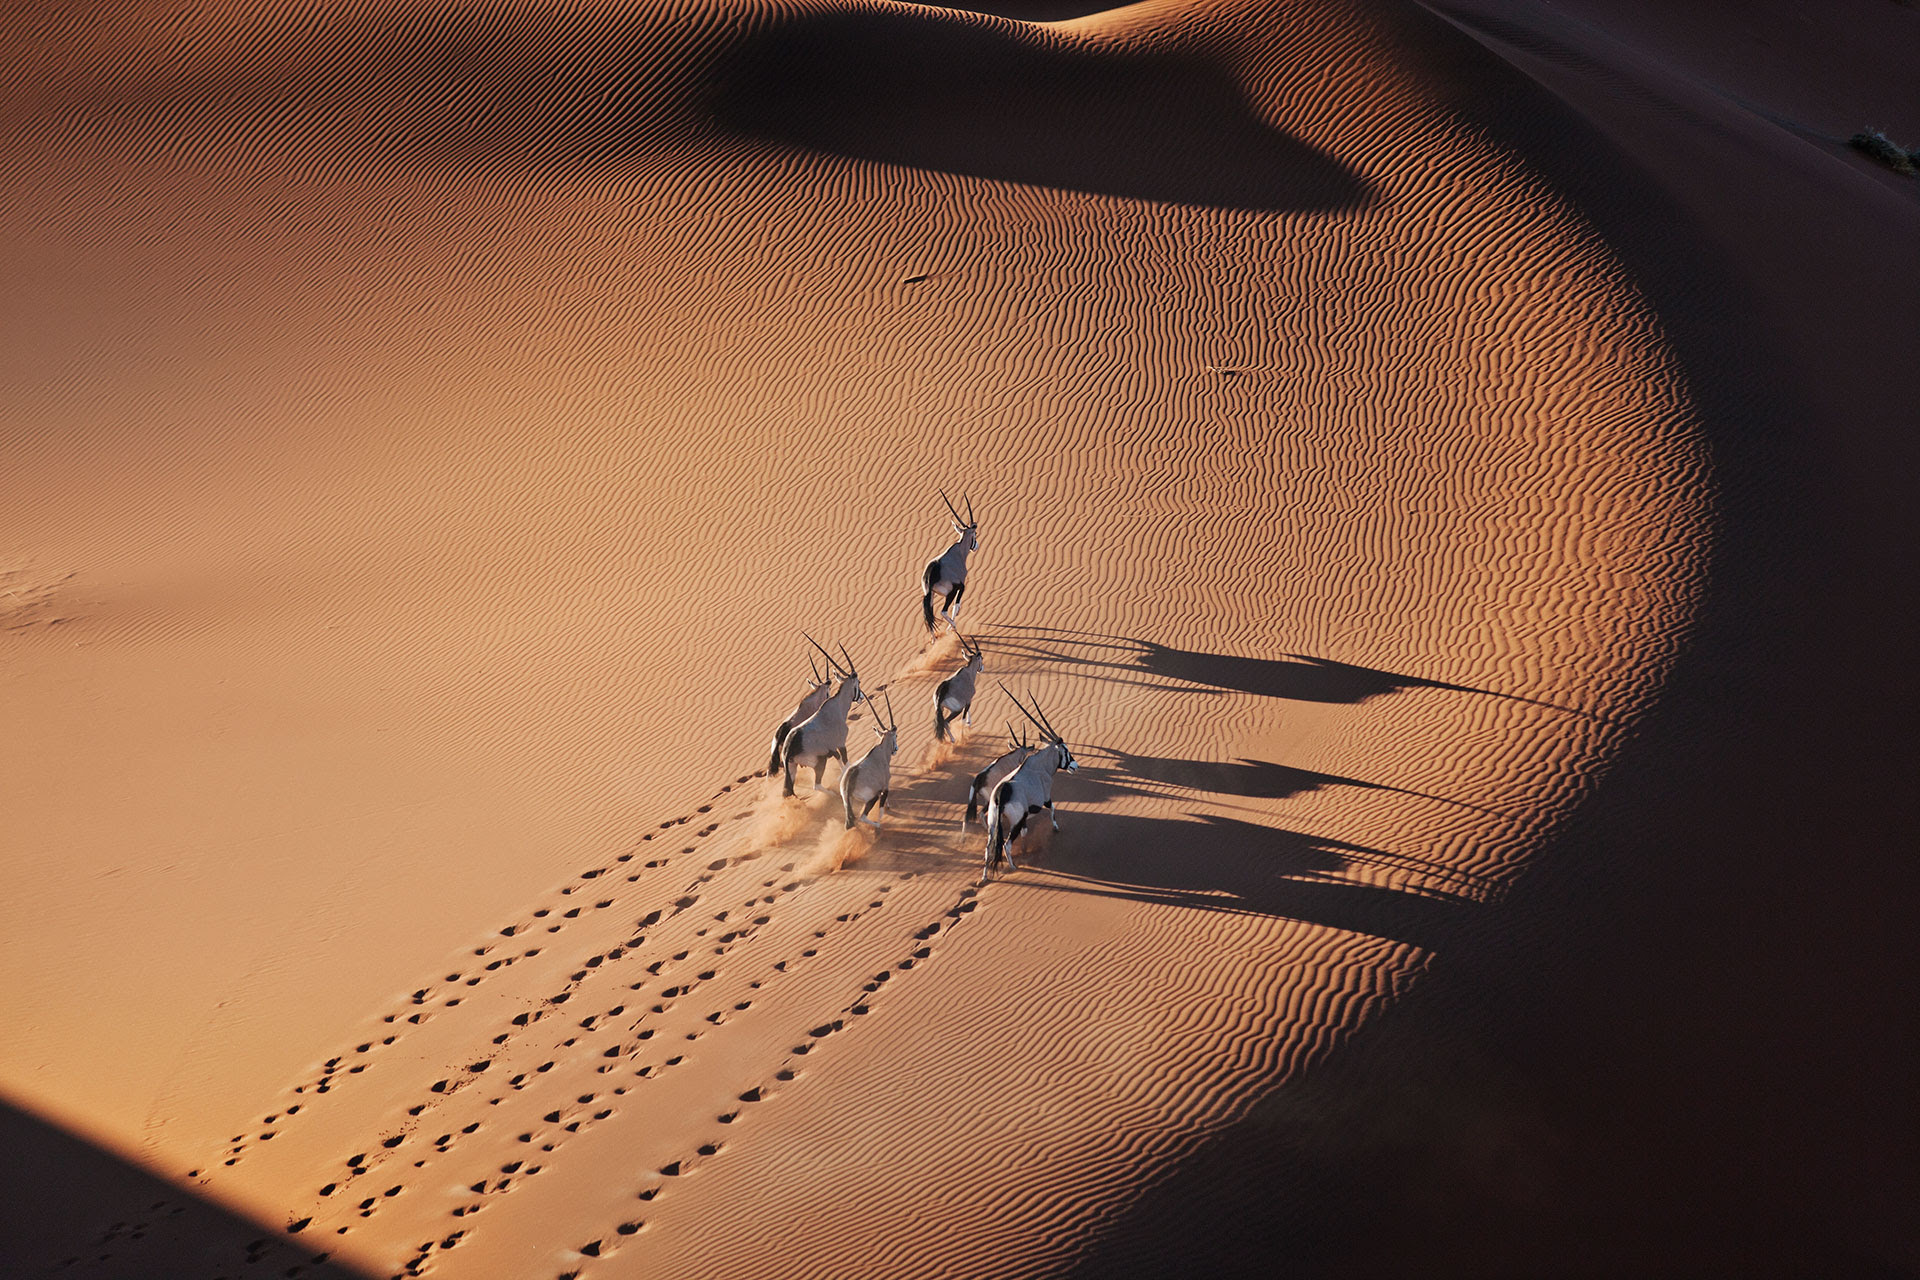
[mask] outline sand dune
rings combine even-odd
[[[21,1257],[84,1257],[78,1274],[145,1275],[192,1256],[239,1275],[305,1263],[371,1275],[994,1276],[1179,1268],[1182,1215],[1273,1108],[1373,1105],[1381,1060],[1417,1074],[1430,1044],[1403,1028],[1458,1006],[1463,972],[1539,927],[1541,866],[1610,864],[1602,780],[1660,728],[1669,676],[1725,613],[1730,461],[1723,370],[1699,358],[1701,321],[1589,184],[1643,126],[1525,64],[1612,58],[1597,12],[1552,26],[1533,9],[1222,2],[993,15],[877,3],[232,9],[18,18],[7,117],[10,269],[5,554],[9,904],[0,967],[18,1008],[0,1093],[257,1225],[273,1252],[202,1212],[128,1236],[117,1200]],[[754,774],[805,670],[801,630],[845,646],[902,722],[886,830],[844,832],[837,800]],[[1057,783],[1061,830],[984,888],[964,791],[1015,713],[992,682],[1037,696],[1082,763]],[[937,489],[970,492],[983,526],[961,622],[988,654],[982,697],[956,745],[932,741],[932,688],[961,658],[920,628],[917,573],[948,537]],[[1260,1150],[1254,1255],[1299,1225],[1318,1195]],[[1373,1232],[1367,1255],[1395,1271],[1394,1235]]]

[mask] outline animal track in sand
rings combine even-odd
[[[354,1048],[328,1060],[317,1075],[292,1086],[291,1093],[308,1100],[333,1092],[347,1077],[364,1073],[371,1062],[346,1063],[346,1059],[395,1044],[402,1036],[399,1031],[376,1040],[368,1038]],[[437,996],[432,987],[422,987],[411,994],[406,1005],[381,1017],[383,1024],[399,1027],[422,1027],[434,1020],[435,1012],[426,1006]],[[753,775],[745,775],[722,787],[689,814],[661,822],[656,830],[640,836],[640,844],[652,841],[657,834],[711,813],[722,796],[755,779]],[[537,947],[519,955],[490,959],[478,973],[450,972],[441,980],[447,984],[461,983],[467,990],[482,985],[488,976],[540,953]],[[630,862],[636,855],[632,850],[619,854],[607,864],[586,868],[558,890],[556,898],[570,897],[582,885],[608,876],[615,865]],[[534,927],[534,921],[549,919],[555,907],[543,904],[535,907],[526,917],[495,930],[498,937],[515,938]],[[243,1135],[235,1135],[219,1167],[225,1168],[239,1165],[247,1144]],[[717,818],[705,825],[696,838],[709,836],[726,822],[751,815],[751,808],[730,818]],[[488,957],[498,944],[489,942],[469,949],[473,958]],[[592,903],[592,910],[605,910],[615,905],[618,899],[609,897]],[[457,1008],[464,1002],[457,996],[442,1001],[440,1011]],[[192,1170],[189,1176],[204,1181],[211,1171],[204,1167]],[[298,1104],[283,1108],[276,1116],[294,1116],[301,1110]],[[562,918],[577,917],[587,908],[574,906]],[[509,1032],[495,1035],[493,1044],[504,1045]],[[663,857],[647,866],[666,866],[672,859]],[[640,927],[659,921],[660,913],[655,912]],[[564,925],[548,925],[548,933],[559,933]],[[638,883],[640,875],[628,876],[629,883]],[[277,1123],[263,1118],[262,1125]],[[271,1140],[264,1133],[259,1140]]]
[[[808,1057],[828,1039],[849,1029],[851,1018],[869,1015],[874,999],[896,979],[933,956],[939,944],[932,940],[943,934],[951,936],[951,928],[978,908],[980,888],[967,886],[954,906],[909,935],[913,946],[897,962],[873,974],[856,997],[835,1016],[810,1028],[804,1041],[794,1045],[765,1083],[748,1088],[736,1097],[740,1105],[715,1117],[715,1123],[731,1127],[742,1120],[750,1109],[777,1097],[782,1086],[799,1081],[803,1075],[797,1060]],[[691,1154],[658,1167],[652,1182],[636,1191],[635,1198],[648,1203],[697,1169],[707,1159],[721,1154],[725,1142],[715,1137],[698,1145]],[[645,1220],[622,1224],[615,1230],[623,1235],[643,1229]],[[857,918],[861,912],[851,912],[838,918],[845,923]],[[871,900],[866,910],[883,906],[885,898]],[[737,1008],[749,1007],[752,1001],[742,1001]],[[775,967],[784,973],[785,960]],[[651,1068],[636,1074],[651,1075]]]

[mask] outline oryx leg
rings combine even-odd
[[[814,790],[819,791],[829,790],[823,786],[823,780],[825,765],[831,753],[823,753],[815,758],[815,775]]]
[[[1013,845],[1022,838],[1028,827],[1031,815],[1037,811],[1037,806],[1029,806],[1009,832],[1002,855],[1009,872],[1016,871],[1018,867],[1013,855]]]
[[[1044,806],[1047,811],[1052,824],[1052,830],[1057,833],[1060,829],[1057,819],[1057,815],[1054,804],[1050,799]]]
[[[954,584],[946,598],[945,613],[949,622],[957,629],[957,613],[966,585],[964,581]]]

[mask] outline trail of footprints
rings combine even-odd
[[[583,1039],[616,1030],[593,1074],[623,1077],[620,1083],[578,1093],[542,1114],[541,1126],[515,1135],[527,1151],[467,1183],[445,1234],[418,1243],[395,1277],[421,1276],[437,1256],[472,1239],[474,1215],[536,1175],[569,1139],[613,1118],[630,1090],[686,1062],[686,1045],[752,1008],[754,997],[721,1002],[679,1041],[665,1042],[659,1022],[717,976],[719,961],[770,923],[781,900],[806,886],[790,861],[744,900],[714,913],[670,954],[649,960],[636,980],[619,982],[606,1007],[562,1027],[572,1003],[593,987],[633,973],[629,966],[663,947],[664,926],[694,910],[719,872],[763,856],[755,852],[707,864],[670,903],[637,919],[626,941],[588,956],[537,1007],[517,1013],[489,1037],[491,1049],[428,1087],[392,1132],[344,1161],[342,1174],[316,1189],[316,1210],[285,1228],[298,1236],[326,1213],[333,1236],[344,1236],[406,1192],[408,1178],[454,1153],[462,1139],[485,1128],[487,1117],[452,1125],[422,1147],[417,1136],[430,1114],[490,1077],[502,1085],[486,1107],[558,1079],[553,1070]],[[375,1065],[378,1053],[461,1002],[491,975],[544,954],[572,922],[616,906],[617,896],[567,904],[620,872],[666,832],[709,817],[689,838],[697,842],[754,811],[709,818],[722,798],[757,778],[748,774],[723,787],[692,813],[663,823],[607,866],[588,869],[521,919],[496,931],[500,939],[534,940],[539,944],[501,954],[499,941],[473,948],[477,969],[447,973],[441,987],[422,987],[381,1020],[392,1032],[366,1039],[324,1063],[317,1076],[293,1087],[294,1100],[263,1119],[251,1142],[267,1142],[328,1093]],[[879,991],[935,953],[935,938],[978,907],[977,888],[968,886],[953,907],[913,934],[911,953],[873,975],[835,1016],[809,1029],[762,1083],[740,1093],[737,1103],[714,1120],[730,1127],[804,1074],[802,1059],[867,1012]],[[831,933],[884,906],[893,885],[883,885],[865,908],[844,912],[811,933],[810,945],[777,960],[746,985],[757,993],[817,955]],[[721,1134],[659,1168],[634,1198],[647,1203],[725,1148]],[[576,1248],[583,1261],[608,1256],[646,1224],[635,1214]],[[699,850],[693,843],[627,870],[626,885]],[[497,1062],[516,1048],[543,1060],[505,1078],[488,1076]],[[542,1024],[563,1039],[536,1050],[520,1042]],[[258,1241],[248,1251],[249,1266],[266,1263],[279,1241]],[[242,1133],[225,1152],[224,1166],[238,1165],[251,1141]],[[411,1156],[411,1172],[377,1176]],[[329,1252],[307,1254],[307,1263],[324,1262]]]
[[[447,1010],[459,1008],[470,990],[481,985],[491,975],[544,953],[546,945],[536,945],[511,954],[497,955],[500,943],[492,942],[472,948],[472,959],[492,958],[472,972],[457,971],[447,974],[440,989],[430,986],[414,990],[403,1005],[382,1016],[381,1026],[393,1028],[387,1034],[372,1036],[328,1059],[316,1076],[291,1087],[297,1100],[261,1119],[258,1133],[233,1135],[218,1168],[238,1166],[251,1143],[272,1141],[290,1121],[319,1099],[374,1066],[379,1052],[402,1041],[407,1028],[422,1026]],[[495,936],[507,939],[526,938],[543,928],[546,935],[558,935],[586,911],[604,911],[617,904],[613,897],[562,908],[562,903],[597,880],[617,874],[623,865],[633,863],[647,844],[671,830],[711,814],[724,796],[755,780],[756,775],[743,775],[721,788],[691,813],[660,823],[656,829],[639,837],[642,848],[617,855],[612,865],[586,870],[521,920],[502,926]],[[675,855],[659,855],[626,874],[625,884],[638,884],[646,871],[665,869],[678,857],[698,852],[691,844]],[[729,819],[712,819],[689,837],[699,841],[711,836]],[[187,1178],[208,1181],[212,1167],[189,1169]],[[694,881],[693,888],[711,879],[712,870]],[[750,810],[732,816],[734,820],[750,816]],[[505,1044],[508,1036],[500,1035],[493,1043]]]
[[[954,906],[912,935],[916,945],[908,955],[870,977],[862,986],[860,994],[839,1010],[836,1016],[807,1030],[805,1039],[792,1047],[765,1081],[738,1094],[737,1105],[715,1117],[716,1125],[731,1126],[746,1119],[748,1109],[769,1101],[805,1075],[803,1060],[831,1037],[850,1028],[852,1020],[869,1014],[874,999],[893,979],[931,958],[937,949],[936,936],[951,929],[979,907],[978,887],[965,887]],[[725,1148],[724,1134],[717,1134],[687,1154],[658,1168],[647,1183],[635,1192],[634,1201],[644,1204],[656,1201],[680,1179],[691,1174],[707,1160],[720,1154]],[[625,1219],[600,1236],[575,1247],[583,1259],[606,1257],[617,1250],[619,1240],[645,1230],[646,1218],[638,1215]],[[585,1266],[558,1273],[555,1280],[585,1280]]]
[[[695,940],[713,939],[712,948],[688,946],[645,965],[646,977],[623,985],[626,993],[643,993],[651,978],[664,983],[651,998],[639,994],[615,995],[620,1002],[564,1028],[590,1034],[619,1027],[620,1035],[603,1053],[595,1074],[610,1074],[631,1063],[657,1034],[648,1021],[673,1009],[718,974],[712,966],[676,981],[678,969],[690,961],[711,966],[771,921],[770,909],[785,895],[805,887],[803,881],[775,876],[738,906],[720,910],[692,933]],[[323,1209],[345,1203],[350,1218],[367,1220],[406,1190],[406,1180],[374,1177],[412,1141],[422,1114],[477,1082],[490,1071],[498,1055],[470,1062],[463,1071],[432,1083],[425,1098],[407,1109],[407,1120],[375,1148],[348,1157],[341,1177],[316,1189]],[[476,1199],[453,1208],[452,1217],[464,1219],[479,1211],[490,1198],[510,1191],[518,1179],[534,1177],[567,1137],[609,1119],[616,1111],[611,1102],[629,1092],[623,1083],[604,1095],[582,1094],[570,1105],[548,1111],[542,1121],[558,1127],[550,1132],[528,1131],[517,1136],[536,1153],[502,1165],[497,1172],[467,1186]],[[616,962],[632,959],[649,941],[639,933],[624,944],[588,957],[540,1007],[515,1015],[494,1040],[496,1047],[547,1019],[559,1017],[589,981],[612,974]],[[688,912],[700,903],[699,891],[726,863],[709,866],[669,908],[657,909],[636,923],[646,929]],[[478,1120],[440,1134],[411,1166],[422,1171],[485,1123]],[[431,1255],[456,1246],[471,1233],[466,1226],[423,1244],[399,1275],[420,1275]],[[747,986],[756,992],[819,952],[812,944],[795,957],[778,960]],[[539,1084],[558,1064],[551,1058],[504,1081],[507,1092],[519,1092]],[[847,911],[813,933],[814,944],[883,904],[890,885],[865,910]],[[716,1027],[752,1007],[752,998],[723,1003],[700,1020]],[[651,1079],[687,1060],[682,1052],[631,1070],[633,1079]],[[296,1235],[312,1226],[312,1214],[288,1226]],[[582,1037],[571,1034],[552,1050],[572,1049]],[[779,869],[789,877],[798,867],[790,861]],[[352,1224],[333,1227],[335,1235],[349,1234]],[[506,1092],[487,1100],[498,1106]],[[694,1041],[706,1032],[686,1033]]]
[[[554,1129],[519,1133],[518,1140],[534,1149],[535,1155],[510,1161],[466,1188],[475,1197],[453,1208],[452,1217],[465,1220],[482,1211],[493,1198],[509,1193],[521,1180],[535,1176],[545,1167],[541,1162],[564,1146],[569,1136],[589,1129],[617,1113],[611,1099],[627,1096],[629,1085],[614,1086],[608,1095],[588,1092],[546,1113],[541,1120]],[[596,1074],[609,1074],[631,1063],[655,1034],[648,1019],[668,1012],[718,973],[710,967],[687,980],[671,983],[656,993],[655,1003],[633,1018],[618,1041],[600,1054],[609,1061],[596,1068]],[[469,1232],[463,1231],[422,1243],[398,1275],[421,1275],[432,1256],[460,1242]],[[720,935],[710,954],[717,959],[769,921],[760,915],[743,928]],[[683,1052],[632,1069],[632,1079],[652,1080],[687,1061]],[[604,1030],[633,1010],[623,1004],[599,1014],[590,1015],[577,1025],[584,1031]],[[733,1014],[746,1011],[753,1003],[751,998],[723,1004],[699,1020],[708,1025],[724,1025]],[[756,992],[794,969],[795,960],[782,958],[747,985]],[[869,911],[883,907],[893,886],[881,886],[880,895],[864,909],[842,913],[830,924],[849,925]],[[667,978],[675,964],[692,959],[689,949],[649,965],[648,973]],[[527,1087],[556,1065],[552,1060],[508,1083],[515,1089]],[[702,1145],[693,1156],[669,1168],[691,1168],[691,1160],[716,1153],[718,1141]],[[750,909],[775,903],[778,894],[762,894],[744,904]],[[643,1224],[638,1219],[621,1225],[614,1234],[636,1233]],[[803,948],[800,960],[818,955],[818,946]],[[780,887],[779,894],[802,888],[798,880]],[[829,928],[813,931],[816,944],[830,935]],[[705,1031],[687,1032],[687,1040],[699,1039]],[[767,880],[760,888],[773,890],[778,880]],[[730,914],[723,910],[713,920],[724,923]],[[603,1241],[589,1257],[611,1248]],[[711,924],[697,931],[697,936],[711,934]],[[644,989],[645,981],[631,984],[627,990]],[[781,871],[791,873],[796,865],[788,862]],[[570,1038],[560,1047],[571,1047],[578,1038]]]

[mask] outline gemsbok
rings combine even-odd
[[[926,566],[923,575],[923,613],[925,625],[929,632],[936,630],[933,598],[937,593],[944,596],[941,613],[957,633],[957,612],[966,587],[968,555],[979,547],[978,526],[969,497],[962,495],[968,509],[964,521],[942,490],[942,498],[953,518],[956,541]]]
[[[854,702],[862,697],[858,671],[842,645],[841,652],[846,661],[842,682],[811,716],[791,729],[783,742],[781,756],[784,773],[783,796],[793,796],[795,768],[803,761],[812,761],[815,773],[814,790],[828,790],[822,784],[826,759],[835,758],[845,767],[847,755],[848,714]]]
[[[870,698],[866,701],[875,719],[875,732],[880,740],[862,758],[844,769],[840,781],[840,789],[845,809],[845,825],[850,830],[861,820],[878,829],[881,823],[866,816],[878,802],[882,817],[886,814],[890,780],[891,761],[897,749],[897,722],[893,717],[889,693],[887,697],[887,714],[883,720],[878,705]]]
[[[1077,765],[1062,736],[1053,729],[1036,699],[1031,711],[1016,698],[1012,699],[1044,737],[1046,743],[1038,748],[995,788],[987,812],[987,841],[982,880],[991,877],[1003,857],[1010,872],[1017,869],[1009,846],[1024,833],[1032,816],[1045,809],[1055,832],[1059,830],[1052,793],[1055,775],[1059,770],[1076,771]]]
[[[835,669],[831,655],[808,636],[809,642],[825,656],[828,664],[824,679],[818,665],[809,654],[809,663],[814,678],[808,693],[801,699],[797,707],[775,729],[772,740],[768,776],[775,774],[781,770],[781,747],[792,728],[813,715],[828,698]]]
[[[970,726],[970,709],[974,699],[977,679],[983,670],[983,654],[979,647],[960,635],[955,632],[967,660],[964,665],[937,686],[935,712],[936,740],[949,741],[948,725],[957,716]]]
[[[1007,725],[1010,748],[972,778],[962,827],[963,831],[975,822],[982,807],[988,803],[994,789],[1031,755],[1034,749],[1010,723]]]

